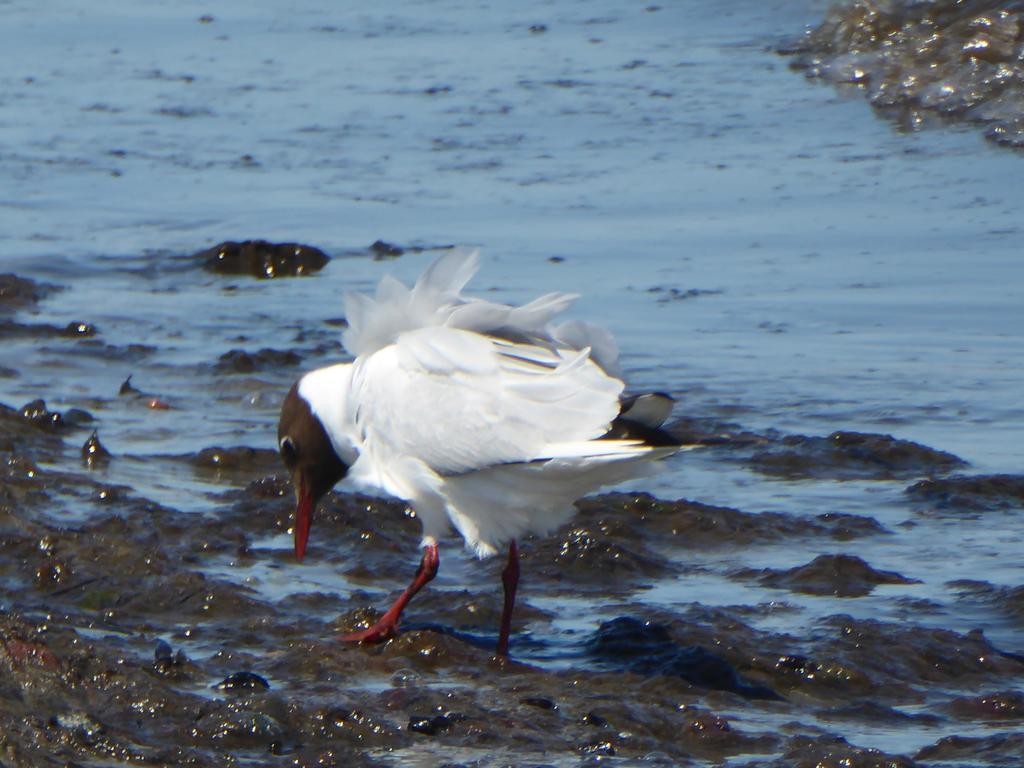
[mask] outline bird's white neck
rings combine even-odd
[[[298,393],[309,405],[310,409],[323,426],[339,458],[346,464],[352,466],[360,453],[353,441],[352,422],[348,412],[348,394],[350,388],[353,366],[350,362],[317,369],[306,374],[299,380]]]

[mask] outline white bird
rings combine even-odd
[[[304,557],[314,504],[341,479],[357,490],[381,491],[408,502],[423,525],[423,557],[413,582],[374,626],[341,639],[373,643],[393,636],[406,603],[436,574],[439,563],[438,541],[454,528],[481,559],[508,546],[508,562],[502,574],[505,596],[497,654],[507,655],[511,618],[519,574],[518,538],[549,534],[572,517],[574,500],[601,487],[648,474],[653,461],[675,453],[681,446],[659,428],[671,411],[673,399],[659,392],[623,400],[617,347],[607,331],[581,321],[553,322],[578,296],[552,292],[522,306],[506,306],[460,294],[479,266],[478,253],[456,249],[435,261],[410,289],[389,275],[381,280],[375,298],[351,292],[346,297],[348,327],[342,340],[355,361],[310,371],[291,387],[282,407],[278,433],[280,455],[292,477],[297,501],[294,528],[295,554]]]

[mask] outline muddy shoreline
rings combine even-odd
[[[844,615],[843,605],[887,584],[916,583],[856,556],[861,540],[899,535],[871,516],[829,513],[809,515],[756,512],[635,493],[605,494],[579,501],[577,517],[553,538],[523,544],[524,589],[509,661],[493,658],[500,584],[495,561],[474,564],[470,579],[453,578],[416,598],[400,636],[377,647],[349,646],[333,638],[371,622],[417,561],[418,524],[394,501],[332,493],[317,515],[310,558],[351,587],[272,598],[216,571],[259,565],[283,574],[302,571],[287,549],[260,546],[270,534],[288,532],[292,493],[272,451],[258,446],[220,447],[151,459],[213,480],[222,486],[207,516],[184,512],[105,481],[96,468],[130,460],[102,447],[103,421],[83,411],[59,412],[39,401],[0,409],[1,666],[0,753],[10,766],[100,765],[110,761],[149,765],[393,765],[425,755],[451,755],[458,764],[586,764],[604,757],[655,765],[688,764],[910,766],[945,760],[1008,760],[1020,747],[1018,735],[943,736],[911,754],[888,754],[843,738],[845,726],[909,721],[951,735],[982,722],[1014,724],[1024,715],[1017,686],[1024,675],[1024,657],[992,645],[980,630],[964,634],[914,622],[932,606],[908,604],[905,623]],[[963,514],[1022,507],[1021,476],[975,477],[957,456],[889,436],[837,432],[821,437],[750,431],[732,424],[683,417],[673,429],[717,460],[769,477],[894,481],[904,484],[909,515]],[[804,548],[808,561],[790,569],[727,569],[727,578],[776,590],[777,599],[758,606],[706,607],[696,593],[686,610],[668,611],[642,599],[650,585],[688,573],[694,554],[780,544]],[[751,619],[794,611],[786,593],[826,596],[835,603],[810,634],[767,631]],[[592,595],[614,619],[586,621],[566,636],[551,605]],[[980,581],[956,585],[965,599],[1015,605],[1020,596],[997,594],[1001,586]],[[61,522],[60,508],[83,503],[93,511],[75,525]],[[219,377],[239,374],[237,357],[214,368]],[[781,726],[748,725],[753,711]],[[269,352],[261,356],[269,365],[295,365]]]

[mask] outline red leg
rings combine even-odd
[[[510,544],[507,564],[502,573],[502,580],[504,588],[504,604],[500,628],[499,640],[497,648],[497,656],[508,656],[509,637],[511,626],[511,621],[520,573],[519,564],[519,555],[517,543],[513,540]]]
[[[374,625],[365,630],[340,636],[340,640],[348,642],[358,642],[377,643],[393,637],[397,629],[402,612],[414,595],[435,577],[439,566],[439,552],[437,543],[430,543],[425,548],[422,560],[413,580],[391,607]]]

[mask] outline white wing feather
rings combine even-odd
[[[347,350],[355,357],[369,355],[397,341],[399,336],[407,331],[440,326],[581,349],[589,345],[599,353],[594,356],[600,364],[614,367],[619,353],[609,334],[603,330],[578,321],[572,321],[551,329],[551,321],[574,303],[579,295],[557,292],[549,293],[518,307],[462,296],[461,290],[479,268],[479,252],[475,250],[454,249],[434,262],[410,289],[391,276],[381,279],[375,298],[353,292],[346,294],[346,317],[349,325],[342,337]]]
[[[605,433],[618,412],[623,382],[610,377],[589,358],[588,350],[575,351],[551,350],[523,344],[513,345],[465,330],[434,326],[401,334],[397,342],[355,362],[350,402],[357,404],[354,420],[360,438],[381,455],[414,456],[439,475],[460,474],[500,464],[528,462],[551,456],[554,445],[576,443],[582,456],[599,447],[585,444]],[[509,348],[520,354],[508,356]]]
[[[374,297],[350,293],[346,298],[347,329],[342,339],[356,361],[307,375],[302,388],[337,447],[356,457],[348,473],[351,485],[374,486],[410,501],[423,521],[425,538],[437,538],[452,524],[480,556],[492,554],[497,546],[526,533],[546,533],[571,517],[573,500],[599,487],[645,474],[650,460],[675,452],[672,448],[654,449],[632,440],[600,440],[619,411],[623,383],[618,377],[618,348],[605,330],[575,320],[555,326],[552,321],[575,301],[576,295],[551,292],[519,308],[461,296],[462,289],[479,268],[478,252],[455,250],[438,259],[410,289],[391,277],[383,278]]]

